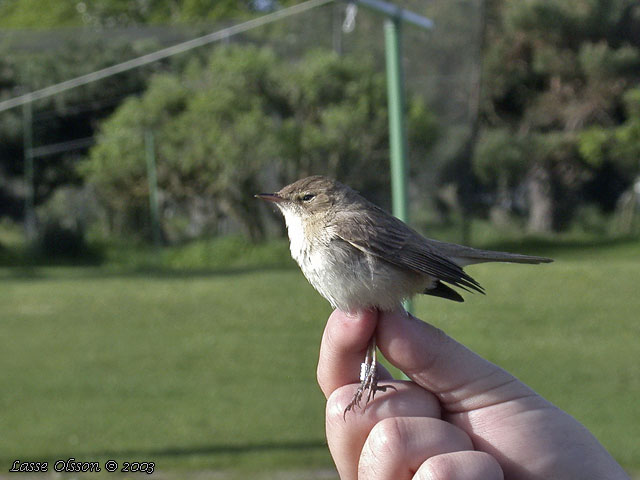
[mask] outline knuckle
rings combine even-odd
[[[405,432],[401,421],[396,416],[379,421],[371,430],[363,448],[358,466],[359,478],[369,478],[372,474],[376,479],[379,474],[383,464],[388,463],[389,458],[394,458],[402,455],[404,451],[403,444],[406,439]]]
[[[455,469],[453,463],[449,457],[445,456],[436,456],[428,459],[424,462],[419,471],[420,475],[419,480],[450,480],[454,478]]]
[[[473,451],[461,451],[455,453],[439,455],[434,456],[428,459],[421,465],[416,474],[415,478],[419,480],[450,480],[463,477],[466,478],[497,479],[504,480],[502,469],[496,459],[485,452]]]
[[[406,437],[404,429],[401,420],[397,417],[390,417],[382,420],[375,425],[371,431],[367,440],[370,450],[378,455],[386,455],[396,453],[401,449]]]

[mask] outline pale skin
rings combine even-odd
[[[436,328],[402,312],[367,311],[349,315],[336,310],[329,318],[323,337],[317,373],[319,385],[327,398],[326,421],[327,440],[341,480],[422,480],[577,479],[622,480],[630,478],[592,434],[570,415],[554,406],[507,372],[480,357]],[[412,381],[394,381],[388,372],[380,367],[380,385],[394,385],[397,389],[378,393],[365,410],[343,413],[359,384],[357,373],[369,340],[375,331],[380,350],[389,361],[407,374]]]

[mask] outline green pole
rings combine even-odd
[[[147,168],[147,174],[149,194],[150,214],[153,243],[157,248],[161,243],[161,239],[159,219],[158,194],[155,148],[155,144],[153,132],[149,129],[145,129],[145,152]]]
[[[385,33],[386,69],[387,77],[390,144],[391,180],[392,198],[392,211],[395,216],[408,224],[407,166],[407,142],[405,120],[405,106],[403,84],[404,86],[401,50],[401,20],[395,17],[385,19],[384,29]],[[404,305],[407,311],[412,311],[411,301],[406,301]]]
[[[393,214],[405,222],[408,220],[407,197],[407,146],[404,113],[405,105],[403,89],[403,78],[401,54],[400,20],[396,18],[387,18],[384,25],[385,35],[386,69],[387,77],[390,143],[392,202]]]
[[[36,232],[35,211],[34,212],[35,202],[34,169],[33,141],[32,102],[27,102],[23,104],[23,139],[24,161],[25,202],[24,209],[24,221],[25,235],[28,242],[33,241]]]

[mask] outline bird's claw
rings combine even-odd
[[[397,390],[395,386],[389,385],[378,386],[378,378],[377,365],[376,363],[368,364],[363,363],[362,368],[361,383],[355,393],[351,401],[344,411],[343,417],[346,421],[346,413],[357,408],[361,408],[361,402],[365,392],[367,393],[364,405],[361,409],[365,410],[370,401],[374,399],[375,395],[378,391],[385,392],[389,389]]]

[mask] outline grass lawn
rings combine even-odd
[[[0,386],[0,471],[7,472],[15,459],[49,461],[74,457],[79,460],[155,461],[156,472],[228,470],[242,476],[249,472],[326,469],[332,466],[325,444],[323,420],[324,400],[315,382],[315,369],[321,331],[330,308],[293,267],[253,269],[249,267],[196,272],[134,272],[95,267],[0,268]],[[468,295],[464,305],[425,297],[415,301],[416,313],[511,372],[586,425],[630,472],[640,472],[640,366],[640,243],[625,243],[611,246],[558,248],[538,246],[538,250],[557,257],[558,262],[546,266],[478,265],[468,270],[487,289],[487,296]]]

